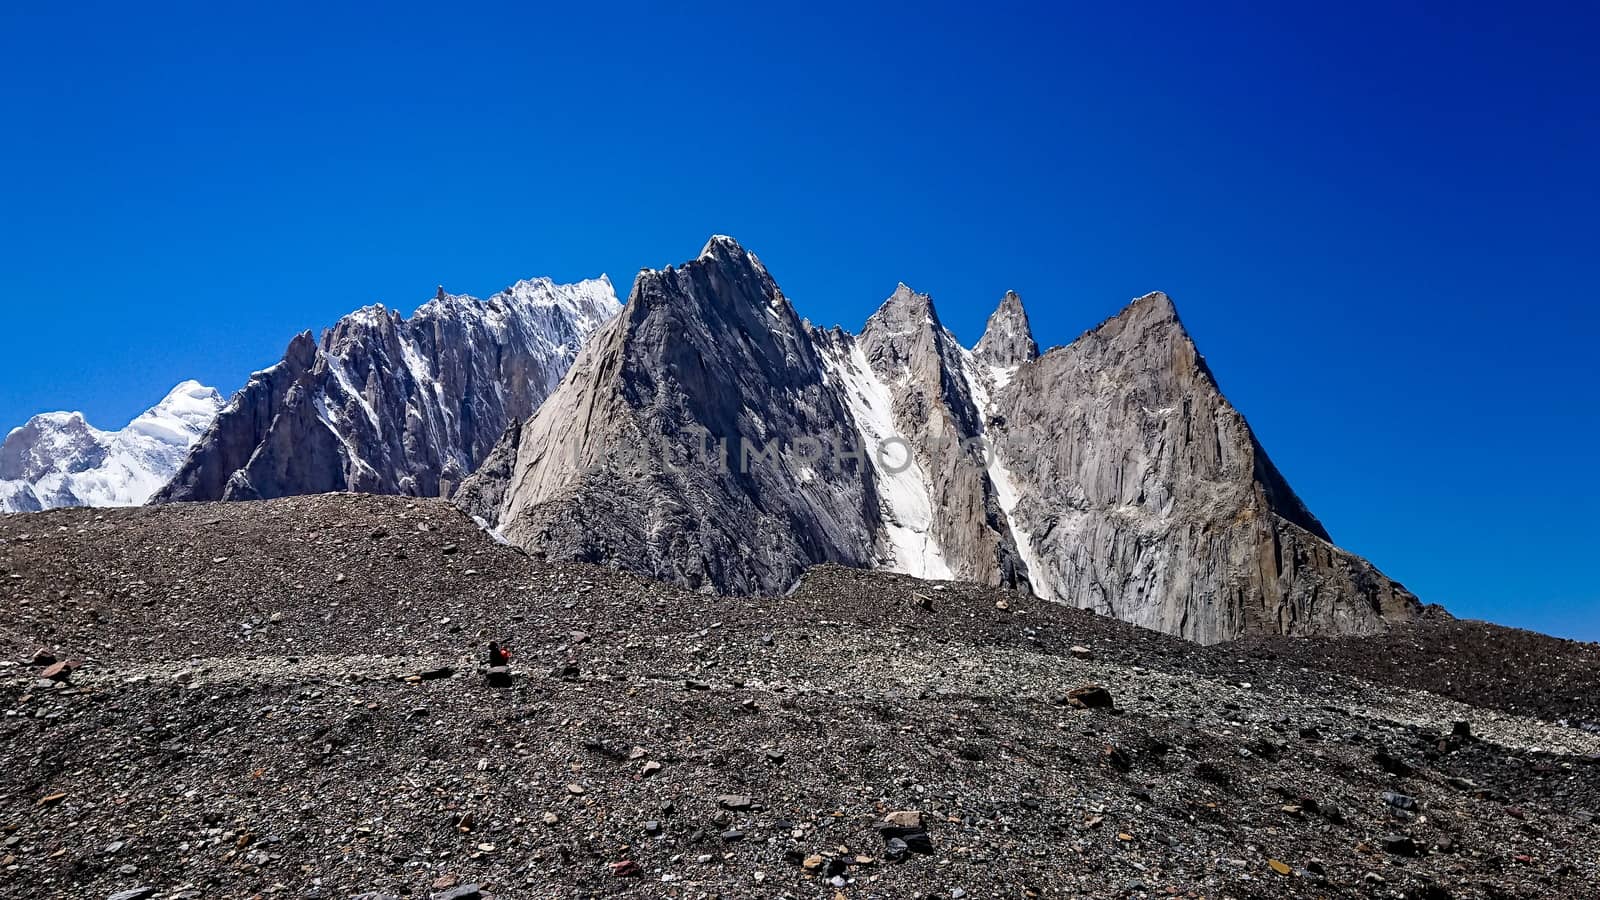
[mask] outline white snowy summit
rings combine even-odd
[[[208,427],[223,404],[219,392],[190,379],[175,386],[163,400],[118,431],[103,431],[90,425],[80,412],[54,412],[37,415],[11,431],[0,445],[0,512],[22,512],[69,506],[125,506],[142,504],[176,472],[191,448]]]

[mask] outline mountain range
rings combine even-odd
[[[1419,613],[1418,599],[1365,561],[1338,548],[1273,465],[1239,412],[1226,401],[1166,294],[1147,294],[1067,346],[1039,355],[1019,296],[1006,294],[974,349],[964,348],[940,321],[931,299],[901,284],[857,334],[815,327],[800,317],[761,261],[730,238],[718,236],[684,266],[640,272],[623,313],[596,333],[539,411],[507,436],[457,495],[458,505],[518,544],[549,557],[597,563],[718,593],[773,594],[788,591],[811,565],[833,563],[1010,587],[1208,644],[1248,633],[1370,633]]]
[[[1004,587],[1209,644],[1249,634],[1366,634],[1418,615],[1418,599],[1364,560],[1339,548],[1272,463],[1242,416],[1225,398],[1166,294],[1148,293],[1069,344],[1040,353],[1020,296],[1005,292],[978,343],[966,348],[942,323],[931,298],[901,283],[856,334],[803,320],[761,261],[731,238],[717,235],[687,264],[640,272],[624,307],[606,277],[570,284],[528,279],[484,300],[440,291],[408,318],[377,304],[350,313],[321,335],[297,334],[278,363],[255,373],[224,407],[213,392],[188,382],[122,433],[96,432],[74,414],[45,414],[13,433],[0,451],[5,508],[256,499],[340,491],[447,498],[505,539],[543,557],[595,563],[717,594],[772,595],[792,590],[810,566],[831,563]],[[154,428],[175,414],[183,427]]]

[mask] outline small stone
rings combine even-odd
[[[1128,752],[1113,745],[1106,745],[1104,752],[1104,758],[1109,766],[1119,771],[1125,772],[1131,770],[1134,761]]]
[[[1069,653],[1075,658],[1082,660],[1093,660],[1094,654],[1091,648],[1079,645],[1074,645],[1069,649]]]
[[[55,653],[45,648],[40,648],[35,650],[31,656],[28,664],[32,666],[44,667],[54,665],[58,660]]]
[[[742,841],[745,836],[743,832],[737,829],[730,829],[721,833],[721,839],[725,842],[733,842]]]
[[[152,886],[143,886],[108,895],[107,900],[147,900],[155,895],[158,889]]]
[[[542,822],[546,825],[554,825],[559,823],[560,819],[557,813],[553,812],[545,812],[542,817]]]
[[[890,812],[885,818],[885,822],[896,827],[911,829],[923,829],[923,817],[920,811],[910,810]]]
[[[609,870],[611,875],[615,877],[637,877],[643,875],[642,870],[637,863],[631,860],[621,860],[609,864]]]
[[[1397,809],[1409,811],[1417,809],[1419,805],[1419,801],[1412,797],[1390,791],[1384,791],[1381,795],[1382,800],[1388,805]]]
[[[717,799],[718,806],[726,810],[741,811],[750,809],[754,803],[748,795],[720,795]]]
[[[586,788],[579,784],[575,783],[569,783],[564,787],[568,794],[575,796],[580,796],[586,794]]]
[[[660,820],[648,820],[643,824],[643,828],[646,834],[653,835],[660,834],[662,827]]]
[[[1402,834],[1387,834],[1380,839],[1380,843],[1384,850],[1393,854],[1405,856],[1415,856],[1420,848],[1410,836]]]
[[[1291,873],[1291,867],[1282,861],[1275,859],[1268,859],[1268,865],[1273,871],[1280,875],[1286,876]]]
[[[655,761],[646,761],[641,768],[641,774],[646,777],[652,776],[661,771],[662,767],[662,763]]]
[[[69,794],[61,792],[45,796],[38,800],[36,804],[37,807],[49,807],[57,805],[67,798]]]
[[[809,871],[815,871],[821,869],[824,863],[824,858],[820,855],[814,854],[806,857],[802,862],[802,867]]]
[[[888,822],[877,827],[885,843],[885,858],[894,861],[901,858],[908,852],[931,854],[935,852],[931,839],[925,829],[920,826],[908,827]],[[920,813],[911,813],[920,822],[921,818]]]
[[[482,890],[480,885],[473,883],[458,886],[442,892],[431,895],[431,900],[482,900]]]
[[[1097,684],[1092,684],[1071,690],[1067,696],[1067,703],[1075,708],[1086,709],[1113,708],[1113,697],[1107,689]]]
[[[1380,748],[1374,755],[1373,759],[1383,771],[1401,777],[1409,777],[1415,774],[1414,768],[1403,760],[1390,754],[1385,750]]]

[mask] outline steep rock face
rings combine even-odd
[[[902,457],[889,449],[911,451],[910,470],[920,479],[932,514],[922,537],[922,566],[915,563],[914,547],[901,547],[902,541],[894,541],[896,554],[886,562],[897,569],[927,576],[1015,586],[1020,574],[1019,562],[985,470],[982,440],[983,425],[966,352],[939,320],[930,298],[901,285],[868,321],[856,341],[877,378],[890,388],[893,431],[907,447],[885,448],[886,461],[892,465]]]
[[[1241,415],[1226,401],[1164,293],[1139,298],[1117,317],[1021,369],[994,397],[991,439],[1017,495],[1010,514],[1029,545],[1023,552],[1034,567],[1030,581],[1038,595],[1206,643],[1250,633],[1364,633],[1415,614],[1417,599],[1359,558],[1339,550],[1269,460]]]
[[[782,591],[809,565],[824,560],[861,566],[872,562],[874,535],[866,511],[875,504],[871,482],[857,475],[833,480],[822,471],[834,463],[808,441],[838,446],[849,418],[835,386],[826,379],[810,327],[799,318],[759,260],[726,237],[713,237],[699,258],[680,267],[640,273],[623,313],[590,341],[561,385],[523,428],[505,435],[517,448],[508,487],[496,485],[508,451],[495,451],[496,464],[465,484],[461,502],[468,511],[498,525],[508,539],[555,556],[604,563],[703,589],[742,593]]]
[[[761,263],[728,238],[714,238],[700,258],[676,270],[642,272],[624,313],[591,341],[548,402],[523,427],[513,429],[459,495],[459,504],[533,552],[611,565],[707,590],[737,593],[780,592],[809,564],[832,562],[1003,585],[1207,643],[1251,633],[1365,633],[1416,614],[1417,600],[1362,560],[1338,549],[1266,457],[1242,417],[1226,402],[1164,295],[1150,295],[1070,345],[1039,357],[1020,298],[1008,292],[975,348],[966,350],[940,322],[929,298],[901,285],[857,335],[801,322]],[[705,446],[728,464],[707,466]],[[772,448],[750,466],[749,451]]]
[[[294,338],[280,363],[253,375],[249,383],[233,398],[172,479],[155,497],[156,502],[253,499],[341,490],[447,497],[486,456],[509,424],[527,418],[557,384],[586,338],[620,308],[608,279],[602,278],[562,286],[545,279],[525,280],[485,300],[440,292],[407,319],[381,306],[366,307],[343,318],[316,342],[308,331]]]
[[[10,432],[0,447],[0,512],[34,511],[65,506],[121,506],[141,504],[176,471],[187,452],[212,421],[223,402],[215,389],[187,380],[174,387],[159,403],[118,431],[108,432],[93,427],[77,412],[43,413]]]

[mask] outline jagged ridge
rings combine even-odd
[[[525,280],[485,300],[440,291],[408,319],[378,304],[343,317],[316,342],[309,331],[293,338],[280,363],[254,374],[229,403],[168,485],[156,495],[156,502],[249,499],[343,490],[446,497],[485,457],[509,424],[526,418],[558,382],[586,338],[620,308],[608,279],[601,278],[563,286],[546,279]]]

